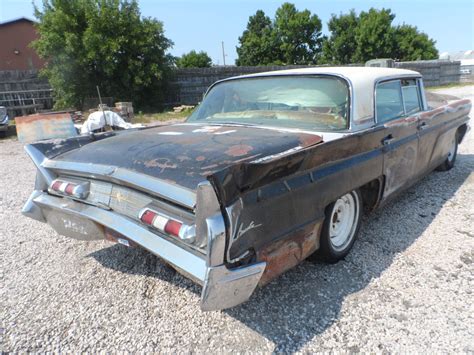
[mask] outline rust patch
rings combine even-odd
[[[104,227],[104,236],[106,240],[116,243],[120,243],[119,238],[128,242],[128,246],[122,242],[121,244],[131,248],[139,247],[139,245],[125,236],[117,232],[116,231],[106,227]]]
[[[69,138],[77,135],[70,113],[65,113],[36,114],[27,116],[19,116],[15,118],[16,127],[18,138],[21,142],[31,142],[48,139],[57,138]]]
[[[319,248],[319,239],[322,225],[322,221],[310,225],[296,232],[292,235],[269,245],[258,252],[257,257],[258,260],[267,262],[266,268],[259,282],[259,286],[263,286],[286,271],[300,263]]]
[[[227,154],[227,155],[236,157],[239,156],[243,156],[249,153],[253,148],[252,146],[246,145],[236,145],[232,146],[224,152]]]
[[[385,126],[388,127],[406,124],[409,124],[417,121],[417,116],[408,116],[410,117],[405,117],[391,121],[385,123]]]
[[[314,145],[319,143],[322,142],[322,137],[318,136],[319,135],[305,134],[300,134],[298,138],[300,143],[302,147],[306,147]]]

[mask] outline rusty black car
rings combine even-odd
[[[88,240],[106,238],[125,245],[145,248],[202,286],[201,305],[202,310],[216,310],[235,306],[247,300],[258,286],[262,286],[307,258],[336,262],[347,255],[356,240],[363,212],[379,207],[434,169],[449,170],[455,165],[458,146],[467,132],[471,104],[470,100],[429,101],[425,95],[422,76],[414,71],[386,68],[344,67],[299,69],[255,74],[223,80],[211,85],[202,102],[184,123],[142,129],[86,135],[62,140],[36,142],[24,147],[38,169],[35,188],[23,209],[24,215],[49,224],[59,233],[74,238]]]

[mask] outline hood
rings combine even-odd
[[[321,142],[322,138],[316,134],[263,128],[252,126],[185,124],[187,123],[159,127],[124,133],[85,145],[79,148],[57,156],[55,160],[100,164],[124,168],[172,182],[193,190],[210,175],[234,164],[246,161],[264,162],[270,157],[278,157]]]

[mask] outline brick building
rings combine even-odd
[[[44,66],[44,61],[38,57],[34,49],[30,48],[29,46],[32,41],[38,38],[38,35],[34,26],[34,21],[24,18],[20,18],[18,19],[0,23],[0,71],[9,70],[28,70],[39,69]]]

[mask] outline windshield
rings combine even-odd
[[[329,131],[338,131],[347,129],[348,125],[349,97],[348,85],[340,78],[328,76],[274,76],[231,80],[218,84],[211,89],[199,106],[188,119],[188,122],[249,124]]]

